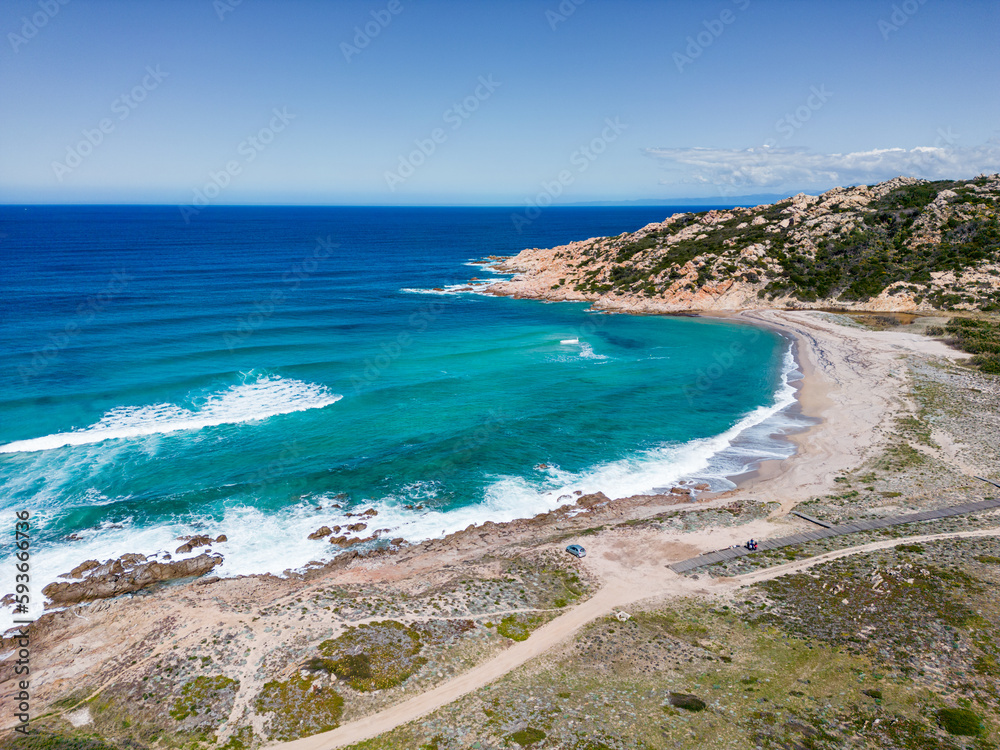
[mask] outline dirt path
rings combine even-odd
[[[661,569],[657,578],[649,579],[644,575],[627,579],[610,580],[591,598],[537,630],[526,640],[515,644],[498,656],[427,692],[372,715],[346,724],[332,731],[273,746],[288,750],[331,750],[375,737],[428,714],[494,681],[571,637],[588,623],[619,608],[647,599],[665,596],[706,595],[725,595],[745,586],[805,570],[816,565],[850,555],[861,554],[902,544],[956,538],[1000,536],[1000,528],[940,534],[927,534],[887,540],[825,553],[814,557],[730,578],[709,580],[685,578]]]
[[[425,693],[372,715],[344,725],[329,732],[281,744],[283,750],[324,750],[343,746],[371,738],[429,713],[459,698],[492,682],[572,636],[582,627],[594,619],[610,613],[614,608],[632,602],[628,593],[606,585],[591,598],[535,631],[527,640],[516,643],[494,658]]]
[[[1000,537],[1000,528],[992,528],[950,533],[917,535],[876,542],[829,552],[807,559],[748,573],[728,579],[718,579],[733,582],[728,586],[732,589],[769,580],[788,574],[800,572],[814,566],[840,558],[894,547],[900,544],[907,544],[957,538],[969,538],[991,536]]]

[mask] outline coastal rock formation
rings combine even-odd
[[[96,568],[100,567],[100,563],[96,560],[87,560],[74,568],[70,573],[63,576],[64,577],[79,579],[83,577],[88,572]]]
[[[307,536],[309,540],[321,539],[326,537],[333,533],[332,529],[329,527],[324,525],[312,533]]]
[[[585,508],[591,508],[605,503],[610,502],[610,498],[602,492],[598,492],[592,494],[584,495],[578,498],[575,505]]]
[[[378,538],[374,535],[365,538],[340,536],[331,538],[330,543],[337,546],[343,547],[347,547],[372,541]]]
[[[629,312],[724,311],[765,308],[837,308],[847,310],[890,312],[992,309],[1000,305],[1000,174],[968,180],[931,182],[901,177],[873,186],[836,188],[818,196],[800,194],[771,205],[676,214],[631,233],[574,242],[550,249],[533,248],[491,266],[495,271],[517,274],[514,278],[493,283],[482,289],[485,293],[523,298],[592,301],[596,308]]]
[[[180,538],[186,542],[175,550],[175,553],[187,553],[200,546],[210,546],[213,542],[213,538],[203,535],[197,535],[199,536],[185,537]]]
[[[205,554],[179,561],[166,563],[146,560],[144,556],[136,554],[127,554],[115,560],[109,560],[102,564],[90,565],[98,561],[88,561],[74,569],[69,575],[75,578],[87,576],[78,582],[54,582],[43,588],[42,593],[51,601],[52,605],[61,606],[99,599],[109,598],[136,591],[158,582],[181,578],[204,575],[222,562],[222,557]]]

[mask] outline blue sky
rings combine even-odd
[[[931,0],[845,2],[534,0],[493,1],[355,0],[4,0],[0,13],[0,202],[322,203],[331,204],[523,204],[545,199],[555,202],[703,197],[719,201],[741,195],[819,190],[906,174],[925,178],[962,177],[1000,170],[1000,44],[1000,3]]]

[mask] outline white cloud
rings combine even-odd
[[[662,162],[667,170],[678,173],[678,179],[664,179],[662,184],[691,183],[711,185],[724,192],[747,188],[827,189],[834,186],[878,182],[902,175],[934,180],[968,178],[984,173],[1000,172],[1000,140],[991,140],[981,146],[966,148],[947,146],[878,149],[848,153],[821,154],[799,149],[780,147],[764,147],[745,149],[684,148],[648,148],[644,153]]]

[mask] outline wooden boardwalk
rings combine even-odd
[[[795,514],[824,528],[758,542],[758,551],[771,550],[825,538],[905,524],[942,518],[1000,508],[1000,499],[995,499],[937,509],[916,513],[857,522],[838,526],[828,526],[824,523],[800,513]],[[742,547],[730,548],[703,554],[696,557],[667,566],[679,574],[701,567],[752,554],[752,552]]]

